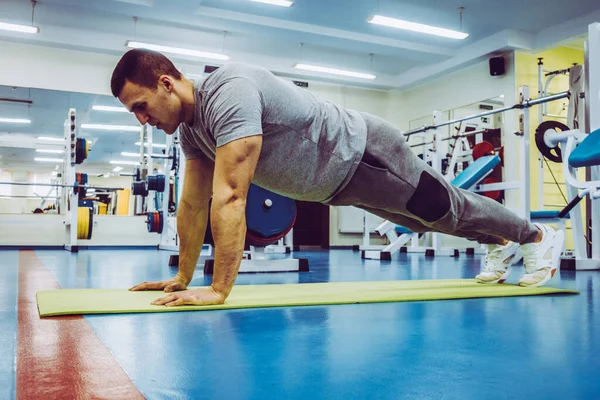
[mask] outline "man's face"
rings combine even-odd
[[[152,89],[135,84],[129,81],[126,82],[118,98],[125,107],[130,111],[134,113],[139,122],[143,125],[147,123],[157,128],[162,130],[169,135],[173,134],[181,123],[179,116],[181,111],[181,104],[178,97],[172,92],[172,82],[161,77],[157,83],[157,89]]]

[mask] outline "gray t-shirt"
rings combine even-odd
[[[189,160],[204,155],[214,161],[217,148],[239,138],[262,134],[263,143],[253,182],[263,188],[297,200],[324,202],[330,199],[346,185],[356,170],[365,150],[367,129],[365,121],[359,112],[342,108],[319,98],[308,91],[274,75],[265,69],[241,63],[229,63],[215,71],[200,83],[195,84],[195,114],[193,125],[183,124],[179,127],[182,150]]]

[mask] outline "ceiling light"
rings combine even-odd
[[[121,155],[127,157],[139,157],[140,155],[139,153],[127,152],[121,152]]]
[[[116,160],[112,160],[108,163],[112,164],[129,165],[139,165],[139,162],[135,161],[126,161]]]
[[[466,39],[469,35],[465,33],[437,27],[407,21],[398,19],[375,15],[367,20],[367,22],[380,25],[422,33],[440,36],[455,39]]]
[[[140,132],[142,126],[120,125],[113,125],[93,124],[82,124],[81,127],[82,129],[101,130],[119,131],[134,132]]]
[[[285,7],[290,7],[293,3],[294,2],[283,0],[250,0],[250,1],[268,4]]]
[[[35,161],[42,162],[58,162],[62,163],[63,161],[63,159],[57,158],[34,158]]]
[[[45,153],[62,154],[63,152],[63,150],[61,149],[36,149],[36,152],[41,153]]]
[[[360,78],[365,79],[375,79],[376,77],[375,75],[363,73],[349,71],[324,67],[317,66],[305,64],[295,64],[294,68],[311,71],[320,72],[331,74]]]
[[[27,119],[8,118],[0,118],[0,122],[9,123],[21,123],[26,124],[31,123],[31,120]]]
[[[44,136],[36,138],[39,140],[52,141],[65,141],[65,139],[61,137],[42,137]]]
[[[118,166],[114,168],[113,171],[114,172],[119,172],[123,170],[123,168],[119,166]]]
[[[93,110],[100,111],[116,112],[131,113],[125,107],[107,106],[98,105],[94,105],[92,108]]]
[[[0,22],[0,30],[5,30],[18,32],[25,33],[35,34],[39,33],[39,27],[35,26],[22,25],[12,24]]]
[[[221,60],[229,60],[229,56],[222,54],[213,53],[194,50],[165,46],[144,43],[132,41],[127,41],[125,46],[132,48],[144,48],[155,51],[175,54],[191,56],[202,58],[205,58]]]
[[[164,144],[158,144],[154,143],[153,142],[152,147],[161,148],[166,148],[166,145]],[[135,144],[136,146],[140,146],[141,144],[141,142],[136,142]],[[147,147],[148,147],[148,143],[144,143],[144,146]]]

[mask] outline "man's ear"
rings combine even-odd
[[[161,85],[168,91],[172,91],[174,86],[173,85],[173,81],[171,77],[167,75],[161,75],[159,78],[159,85]]]

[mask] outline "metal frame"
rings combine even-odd
[[[567,75],[571,73],[571,68],[553,71],[548,71],[543,69],[543,58],[538,58],[538,96],[540,97],[547,96],[549,86],[553,79],[561,75]],[[538,180],[537,184],[538,188],[538,209],[542,210],[545,206],[544,201],[544,157],[538,150],[538,164],[539,162]],[[545,117],[558,118],[562,118],[569,119],[559,115],[547,114],[547,106],[545,103],[542,107],[538,108],[538,125],[542,123]],[[544,82],[544,77],[546,78]]]
[[[508,111],[515,110],[526,109],[536,105],[570,97],[570,93],[567,91],[556,94],[533,99],[528,98],[528,97],[521,102],[512,106],[496,109],[481,113],[436,124],[434,119],[434,125],[430,126],[424,126],[424,127],[408,131],[402,133],[407,137],[412,135],[430,130],[434,130],[446,126],[469,120],[475,119]]]

